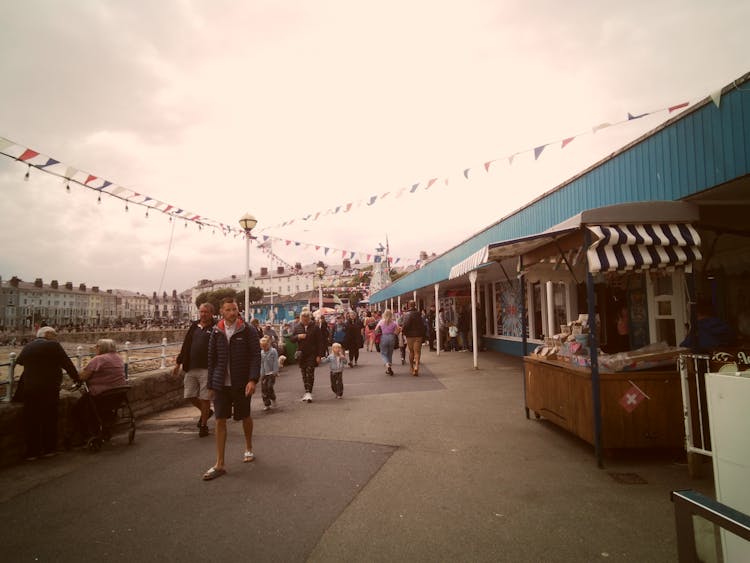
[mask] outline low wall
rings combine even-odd
[[[137,434],[138,418],[143,416],[185,405],[183,378],[171,376],[172,368],[168,368],[134,375],[128,380],[131,387],[128,398],[136,420],[136,432]],[[0,403],[0,466],[6,466],[23,460],[25,451],[22,421],[23,404],[17,403]],[[63,440],[69,427],[68,412],[74,402],[80,397],[80,393],[63,390],[60,395],[58,414],[58,449],[63,449]]]

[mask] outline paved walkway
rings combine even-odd
[[[318,369],[313,404],[300,403],[301,379],[296,366],[286,367],[277,384],[280,410],[265,415],[259,397],[253,399],[256,463],[242,464],[241,425],[230,424],[227,475],[209,483],[200,476],[214,461],[214,439],[197,437],[195,409],[187,406],[139,421],[134,445],[119,435],[97,455],[80,450],[0,470],[0,538],[4,560],[11,561],[232,561],[238,558],[261,561],[655,561],[676,561],[676,546],[670,490],[688,488],[710,492],[710,480],[691,481],[684,463],[665,460],[607,461],[604,469],[597,468],[593,448],[544,421],[528,420],[524,417],[520,360],[490,352],[480,354],[480,370],[474,371],[469,353],[425,354],[425,364],[419,379],[397,364],[395,378],[385,376],[377,355],[363,351],[360,366],[344,372],[345,398],[337,401],[330,390],[327,368]],[[611,473],[636,473],[644,484],[622,484]]]

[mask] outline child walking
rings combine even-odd
[[[334,343],[332,346],[332,353],[321,361],[330,363],[330,377],[332,390],[336,395],[337,399],[342,399],[343,393],[343,369],[348,366],[348,361],[344,353],[342,345],[339,343]]]
[[[261,384],[262,398],[264,405],[263,410],[268,411],[276,407],[276,396],[274,388],[276,378],[279,371],[279,358],[277,350],[271,346],[270,338],[266,337],[260,338],[261,352]]]

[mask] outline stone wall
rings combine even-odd
[[[133,375],[129,380],[131,387],[128,398],[136,420],[136,440],[137,436],[138,419],[143,416],[185,405],[183,394],[183,378],[171,376],[172,368]],[[0,466],[6,466],[24,460],[24,441],[22,423],[22,404],[12,403],[0,403]],[[58,415],[58,427],[59,449],[63,449],[63,439],[69,427],[68,410],[80,396],[80,392],[61,391]]]

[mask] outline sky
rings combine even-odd
[[[16,157],[26,147],[122,187],[234,227],[246,211],[259,219],[254,235],[272,237],[274,253],[287,262],[340,264],[343,249],[362,259],[387,239],[392,256],[409,265],[424,251],[441,254],[671,117],[666,108],[687,101],[695,103],[749,71],[746,40],[750,3],[745,0],[672,0],[619,3],[570,0],[448,2],[384,0],[376,4],[345,0],[228,1],[159,0],[49,2],[29,0],[4,5],[0,30],[0,136],[18,144],[5,149]],[[244,237],[228,235],[151,210],[104,195],[100,204],[94,191],[33,169],[25,182],[26,164],[0,156],[0,276],[133,290],[147,293],[187,289],[201,279],[215,279],[244,272],[246,251]],[[252,244],[250,269],[277,265]],[[325,213],[351,202],[350,212]],[[531,149],[549,143],[536,160]],[[627,113],[648,116],[626,122]],[[562,149],[560,140],[571,137],[575,140]],[[321,212],[316,221],[301,218]],[[614,125],[593,132],[602,122]]]

